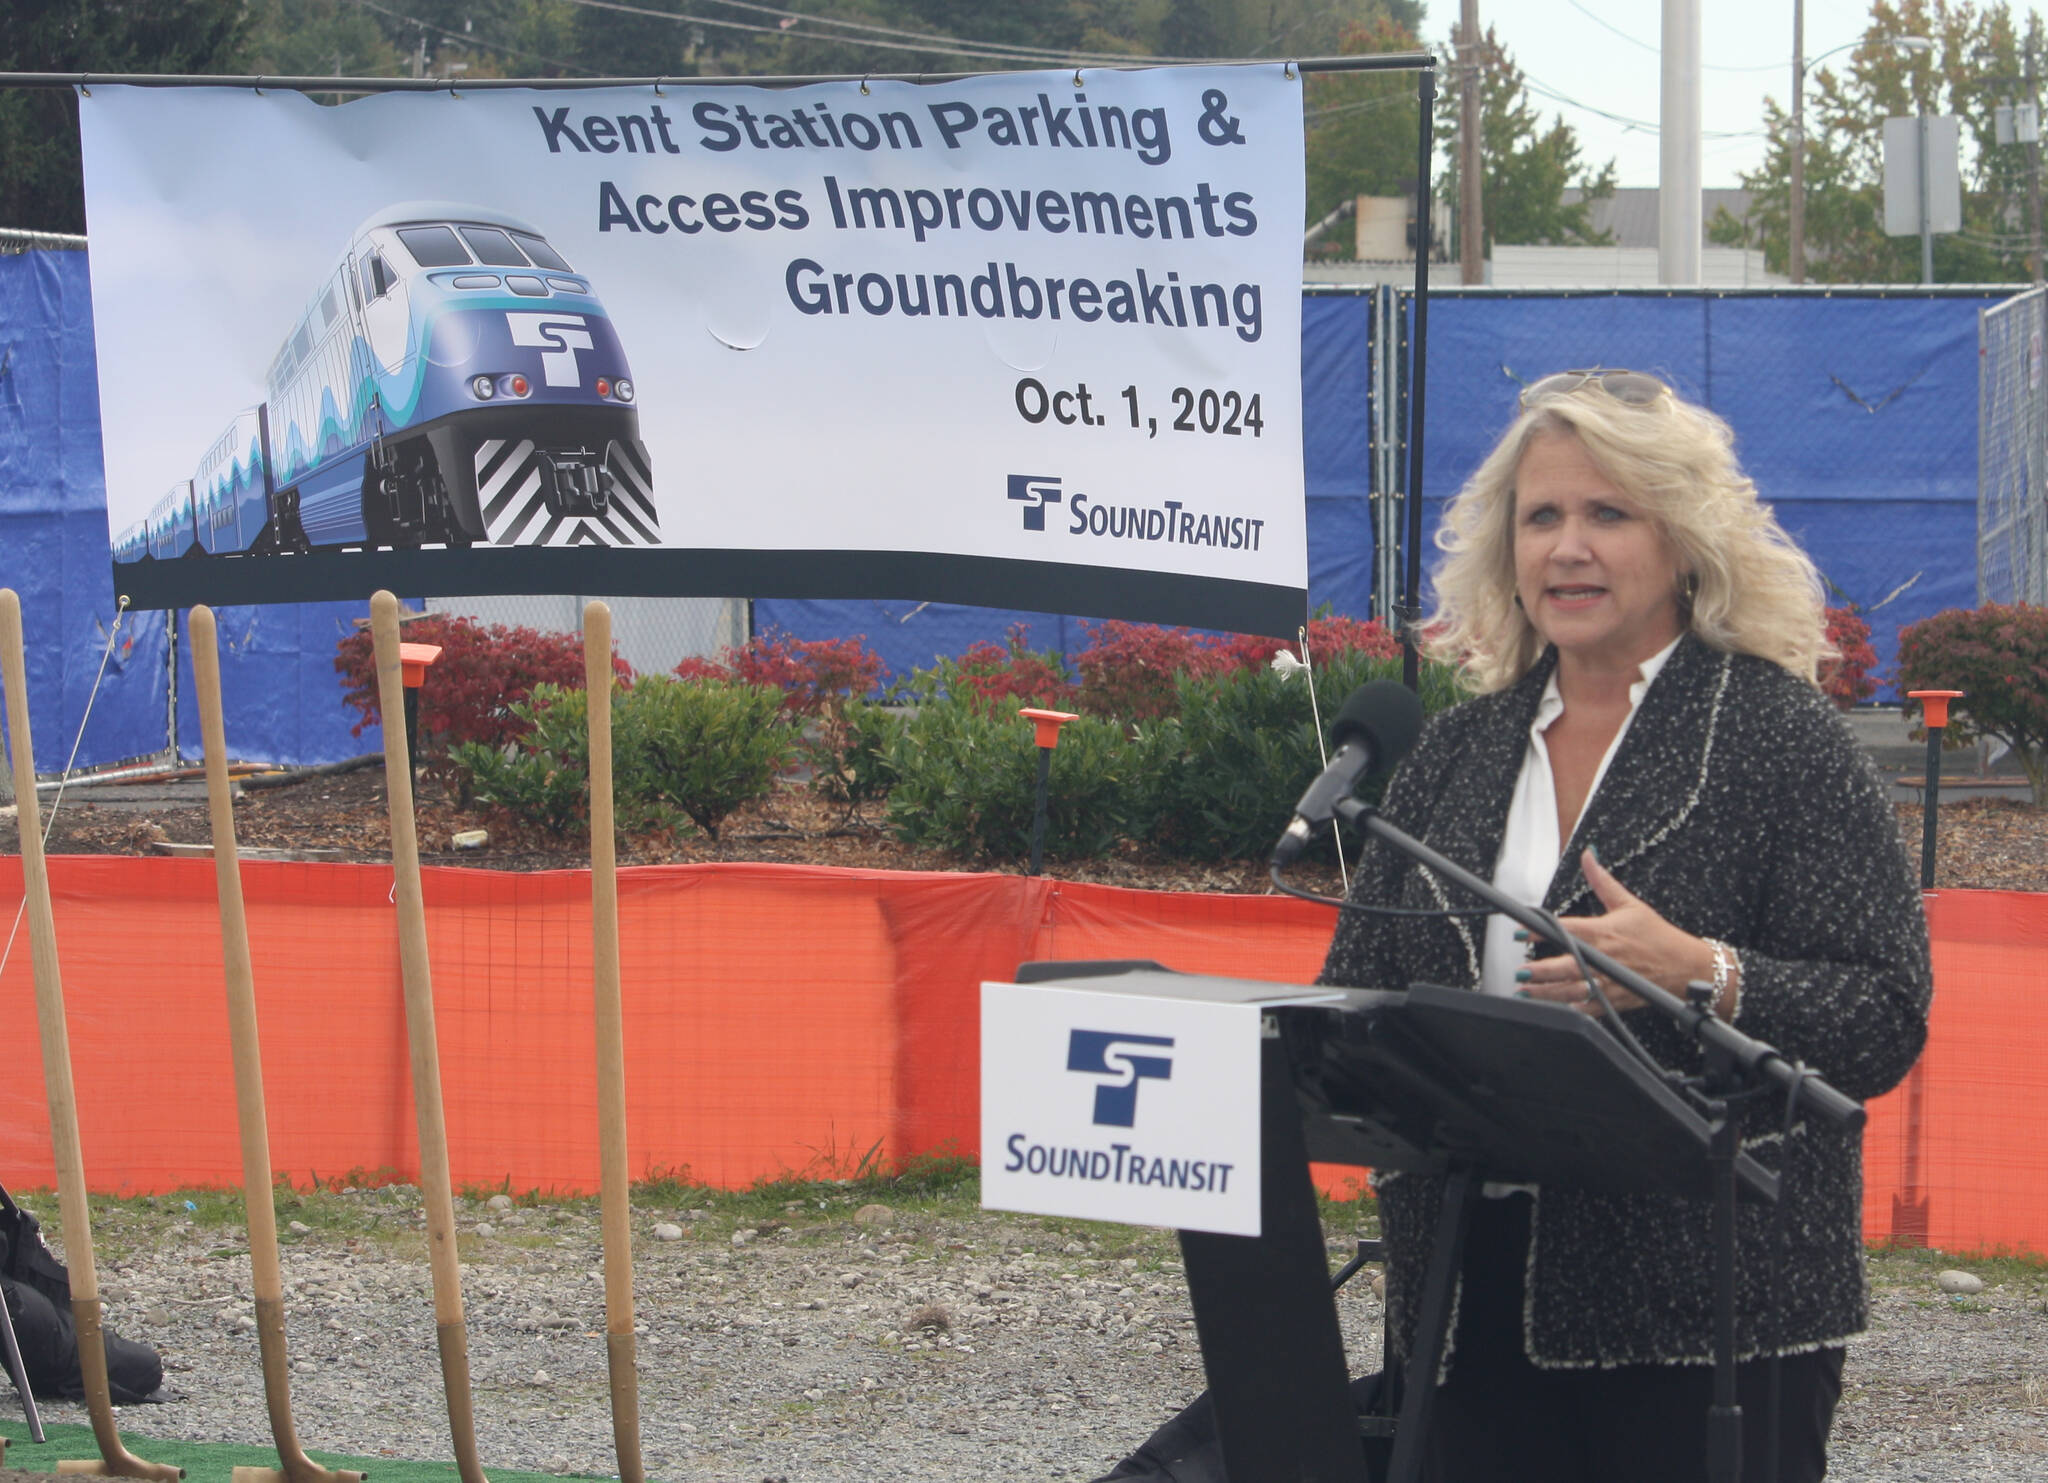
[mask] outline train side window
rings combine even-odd
[[[525,267],[529,261],[505,232],[495,228],[479,226],[463,226],[459,231],[481,265]]]
[[[471,261],[452,229],[446,226],[400,228],[396,234],[407,250],[422,268],[428,268],[469,265]]]
[[[308,323],[302,322],[298,327],[292,342],[294,361],[303,361],[310,352],[311,344],[311,332]]]
[[[381,298],[396,283],[396,278],[380,254],[373,253],[366,257],[362,265],[363,284],[366,302]]]
[[[549,271],[572,272],[570,265],[541,238],[529,233],[512,231],[508,234],[522,247],[535,266]]]
[[[333,323],[338,314],[338,304],[335,285],[330,283],[323,296],[320,306],[320,317],[323,328]]]

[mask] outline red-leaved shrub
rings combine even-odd
[[[1900,630],[1896,682],[1900,690],[1961,690],[1962,698],[1951,703],[1947,741],[1965,744],[1985,735],[2005,741],[2031,781],[2034,804],[2048,808],[2048,606],[2021,603],[1946,610]]]
[[[954,683],[984,709],[998,711],[1028,706],[1051,709],[1067,709],[1076,702],[1076,688],[1056,653],[1033,651],[1027,648],[1028,624],[1011,624],[1005,645],[986,640],[977,641],[954,663]]]
[[[865,646],[865,634],[842,639],[801,640],[777,630],[751,638],[740,648],[726,650],[719,660],[688,658],[673,670],[679,678],[736,681],[781,690],[785,715],[813,717],[846,700],[864,698],[878,686],[884,666],[881,657]]]
[[[1344,652],[1357,652],[1373,658],[1396,658],[1401,654],[1400,641],[1377,620],[1333,615],[1311,619],[1307,626],[1310,656],[1316,663]],[[1282,649],[1300,659],[1299,641],[1252,635],[1236,635],[1223,646],[1233,668],[1263,667]]]
[[[573,633],[542,632],[525,626],[485,625],[463,616],[432,614],[403,624],[402,636],[405,642],[441,645],[442,653],[430,668],[420,692],[418,754],[439,756],[458,743],[474,741],[497,746],[529,729],[510,709],[527,698],[535,685],[544,682],[575,690],[584,688],[585,668],[581,635]],[[382,722],[372,635],[365,628],[341,640],[334,665],[345,688],[343,703],[360,714],[352,735]],[[631,666],[615,655],[613,662],[617,678],[631,683]]]
[[[1876,693],[1877,683],[1871,672],[1877,662],[1877,656],[1869,641],[1871,631],[1868,623],[1853,606],[1826,608],[1826,633],[1828,640],[1839,652],[1840,658],[1823,669],[1822,688],[1839,708],[1847,709]]]
[[[1082,679],[1078,702],[1081,711],[1135,723],[1175,713],[1178,708],[1176,681],[1178,675],[1204,676],[1229,667],[1229,660],[1216,641],[1186,629],[1113,620],[1082,625],[1090,640],[1074,661]]]

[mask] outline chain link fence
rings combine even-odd
[[[2036,288],[1980,313],[1980,351],[1978,543],[1978,602],[2048,604],[2048,362],[2048,288]]]
[[[615,648],[637,674],[666,673],[687,657],[716,657],[722,650],[743,644],[749,635],[748,603],[743,599],[608,597],[603,599],[612,611]],[[545,632],[582,633],[583,607],[590,598],[578,595],[502,596],[427,599],[427,610],[467,617],[483,623],[524,626]]]

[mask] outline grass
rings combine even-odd
[[[1983,1279],[1987,1287],[2008,1286],[2024,1294],[2048,1295],[2048,1256],[2005,1248],[1965,1251],[1886,1245],[1872,1246],[1870,1253],[1870,1276],[1873,1284],[1896,1286],[1932,1284],[1936,1272],[1952,1269],[1964,1269]]]

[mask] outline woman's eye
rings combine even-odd
[[[1532,526],[1545,526],[1554,524],[1557,518],[1557,511],[1552,507],[1537,507],[1528,511],[1525,516],[1525,523]]]
[[[1629,519],[1629,513],[1614,506],[1596,506],[1595,515],[1596,522],[1609,524],[1620,523]]]

